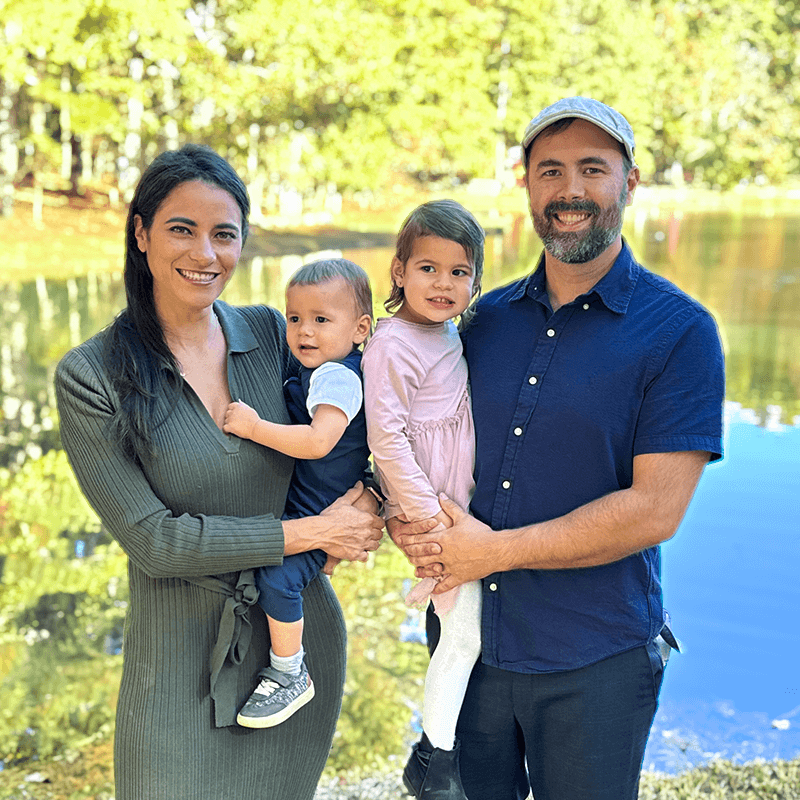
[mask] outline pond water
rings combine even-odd
[[[664,597],[685,652],[673,656],[668,668],[659,711],[645,761],[648,768],[675,771],[717,755],[738,759],[792,757],[800,753],[800,627],[796,621],[800,604],[800,398],[800,212],[749,213],[744,210],[681,214],[646,205],[631,209],[624,232],[639,260],[699,299],[715,313],[724,340],[727,368],[727,426],[725,459],[707,469],[678,535],[663,547]],[[0,283],[0,467],[9,467],[59,445],[51,376],[61,354],[107,324],[125,302],[120,272],[108,271],[62,281],[40,279],[25,283]],[[330,249],[365,266],[372,279],[377,306],[387,295],[392,236],[271,237],[258,231],[223,298],[232,303],[268,302],[281,307],[284,281],[302,263]],[[528,271],[541,249],[528,221],[521,216],[487,239],[485,286],[491,288]]]

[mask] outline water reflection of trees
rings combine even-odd
[[[671,279],[712,309],[720,323],[727,354],[728,398],[756,411],[761,421],[767,420],[769,406],[780,406],[782,422],[791,422],[800,410],[800,275],[788,255],[800,249],[800,226],[796,217],[754,218],[721,213],[683,216],[673,214],[632,216],[626,233],[637,255],[649,267]],[[52,381],[54,366],[65,351],[104,327],[125,304],[121,273],[111,271],[62,280],[35,279],[29,282],[0,284],[0,406],[3,415],[0,436],[0,466],[8,467],[59,446]],[[254,257],[241,265],[223,296],[231,303],[265,302],[282,307],[283,284],[300,264],[323,254],[311,252],[302,256]],[[496,286],[529,270],[541,248],[527,220],[520,217],[501,235],[487,237],[485,287]],[[381,302],[389,293],[388,266],[392,252],[384,246],[338,252],[363,264],[372,277],[376,313],[382,313]]]
[[[63,751],[74,741],[109,735],[119,677],[120,630],[127,600],[124,553],[104,533],[79,492],[59,444],[52,374],[62,354],[106,325],[125,303],[121,274],[111,271],[67,279],[0,284],[0,567],[0,616],[11,622],[0,638],[2,706],[10,708],[7,724],[0,723],[0,743],[20,761]],[[642,216],[633,217],[626,233],[639,259],[706,303],[720,320],[727,351],[729,418],[771,428],[800,414],[800,333],[800,275],[787,254],[797,251],[798,219],[759,220],[718,217]],[[404,646],[398,639],[405,610],[395,590],[406,567],[397,551],[383,550],[365,576],[361,567],[341,571],[337,585],[348,622],[351,647],[347,691],[332,763],[336,766],[356,763],[380,741],[383,755],[402,752],[412,708],[418,708],[426,657],[424,648]],[[233,304],[263,302],[282,307],[283,284],[300,263],[322,255],[312,252],[303,256],[253,257],[236,272],[223,297]],[[505,234],[487,239],[485,286],[494,287],[530,270],[541,248],[526,219],[518,218]],[[388,267],[392,253],[386,246],[340,252],[363,265],[371,276],[377,313],[389,290]],[[369,711],[364,712],[363,686],[369,687]],[[54,679],[52,664],[62,666]]]

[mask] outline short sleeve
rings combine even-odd
[[[634,454],[703,450],[710,453],[712,462],[722,456],[723,414],[725,388],[724,361],[719,334],[713,318],[706,312],[697,316],[676,335],[663,350],[653,378],[647,387],[639,415],[634,446]]]
[[[363,402],[363,390],[360,377],[352,370],[338,362],[327,362],[316,369],[311,376],[307,401],[307,409],[312,418],[319,405],[330,405],[340,409],[345,413],[349,424],[360,410]]]

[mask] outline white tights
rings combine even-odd
[[[450,751],[454,747],[456,725],[472,669],[481,652],[480,624],[481,620],[482,590],[480,580],[460,585],[458,596],[452,609],[440,616],[441,632],[439,641],[431,660],[426,674],[423,710],[423,728],[431,743],[436,748]]]

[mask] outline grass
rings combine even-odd
[[[737,765],[727,761],[715,761],[675,776],[647,773],[642,776],[639,800],[800,800],[800,757],[791,761],[755,762]],[[70,753],[47,763],[10,768],[0,773],[0,800],[113,800],[114,794],[111,740],[92,745],[81,752]]]
[[[0,800],[114,800],[113,767],[113,742],[109,739],[93,745],[79,752],[71,752],[46,763],[33,763],[8,769],[0,772]]]
[[[29,281],[38,276],[63,279],[81,276],[91,272],[108,272],[110,268],[121,269],[123,262],[125,211],[121,208],[96,207],[75,199],[70,205],[44,206],[41,222],[34,221],[31,203],[16,201],[13,215],[0,219],[0,250],[4,255],[4,282]]]

